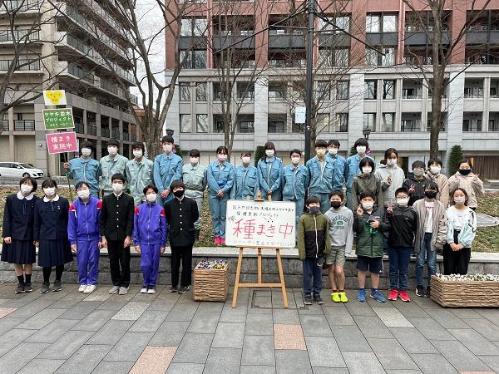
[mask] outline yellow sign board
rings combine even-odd
[[[66,98],[65,90],[44,90],[43,92],[44,102],[46,106],[50,106],[67,105]]]

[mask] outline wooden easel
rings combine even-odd
[[[281,288],[284,308],[288,308],[288,301],[284,277],[282,262],[279,248],[275,248],[277,265],[279,274],[279,283],[264,283],[262,280],[262,247],[257,248],[257,283],[249,282],[241,282],[240,277],[242,262],[244,254],[244,248],[239,248],[239,253],[233,294],[232,307],[236,307],[239,288]],[[259,194],[256,201],[264,201]],[[267,201],[271,201],[270,195]]]

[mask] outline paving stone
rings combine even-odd
[[[480,359],[491,368],[494,372],[499,373],[499,356],[495,355],[496,356],[493,355],[489,356],[481,356]]]
[[[85,331],[97,331],[105,325],[115,313],[114,311],[106,310],[94,310],[82,320],[77,322],[73,327],[72,330]]]
[[[438,353],[438,352],[428,339],[427,339],[415,328],[402,328],[391,328],[390,330],[395,337],[408,353]]]
[[[208,334],[186,333],[180,344],[174,357],[173,362],[196,363],[205,364],[214,336],[213,334]]]
[[[44,309],[28,319],[23,323],[18,326],[19,328],[30,329],[40,329],[47,325],[54,320],[63,314],[67,310],[63,309]]]
[[[324,308],[326,318],[333,330],[335,326],[351,326],[356,325],[350,313],[346,307],[342,305],[339,305],[334,307],[328,307]]]
[[[106,361],[136,361],[139,357],[145,348],[148,344],[154,333],[144,333],[132,332],[128,331],[109,352],[104,359]]]
[[[304,334],[304,336],[320,336],[331,337],[332,333],[327,320],[324,315],[300,315],[300,319]]]
[[[465,321],[455,316],[454,314],[447,310],[441,309],[429,309],[427,312],[434,320],[441,324],[444,328],[449,329],[454,329],[467,328],[469,327]]]
[[[203,374],[211,374],[209,373],[217,374],[222,373],[227,374],[231,373],[238,374],[240,370],[241,354],[242,350],[238,348],[212,348],[208,356]]]
[[[163,322],[166,317],[166,313],[159,311],[150,311],[146,310],[138,319],[132,326],[129,331],[134,332],[156,332]]]
[[[117,362],[101,361],[97,366],[92,372],[92,374],[110,374],[108,373],[117,374],[128,374],[134,363],[132,362]]]
[[[215,333],[219,320],[220,312],[203,312],[198,309],[191,322],[189,326],[188,331],[194,333]]]
[[[166,320],[169,321],[183,322],[187,321],[191,321],[195,314],[198,307],[198,304],[193,303],[189,304],[186,303],[182,304],[177,303],[171,310],[168,314]]]
[[[117,297],[113,296],[112,295],[109,299],[102,303],[101,303],[97,309],[102,310],[111,310],[118,311],[127,305],[127,301],[122,299],[118,299]]]
[[[68,360],[57,370],[56,374],[90,374],[112,347],[108,345],[84,345]]]
[[[173,322],[165,321],[159,328],[149,343],[149,345],[154,346],[179,346],[189,326],[189,322]]]
[[[333,333],[337,343],[341,352],[371,352],[372,350],[367,341],[360,330],[357,326],[337,326],[333,328]]]
[[[300,325],[296,325],[274,324],[274,348],[277,350],[301,350],[305,351],[306,349],[302,327]]]
[[[10,330],[17,327],[17,326],[26,321],[26,318],[22,317],[13,317],[14,314],[11,315],[4,318],[0,319],[0,335],[7,333]]]
[[[20,307],[14,312],[11,314],[15,317],[22,317],[27,319],[35,315],[41,311],[45,309],[53,303],[53,300],[47,299],[42,299],[40,300],[36,300],[36,302],[31,302],[24,306]]]
[[[98,288],[93,292],[87,296],[82,300],[85,302],[94,302],[98,301],[102,302],[107,300],[113,295],[109,294],[109,290],[108,287],[103,286]]]
[[[230,348],[242,348],[243,344],[245,325],[244,323],[232,323],[220,322],[217,327],[213,341],[212,346],[216,348],[221,348],[225,347]]]
[[[274,309],[273,312],[273,320],[275,324],[299,324],[300,322],[299,315],[297,310],[289,309]]]
[[[278,350],[275,352],[276,360],[276,370],[277,374],[293,374],[298,373],[303,374],[308,373],[312,373],[312,368],[311,368],[308,354],[306,351],[294,350]]]
[[[164,374],[169,365],[176,351],[176,347],[146,347],[132,368],[129,374]]]
[[[70,358],[73,354],[76,351],[83,345],[84,345],[93,334],[93,332],[75,331],[67,331],[64,335],[44,350],[38,357],[41,358],[59,360],[65,360]]]
[[[47,343],[21,343],[12,349],[0,358],[0,363],[1,373],[4,374],[16,373],[38,355],[41,351],[45,349],[48,345]]]
[[[498,347],[484,338],[484,337],[475,331],[471,329],[449,329],[448,331],[458,340],[462,343],[471,351],[476,355],[499,355],[499,347]]]
[[[372,374],[380,374],[385,373],[381,364],[378,360],[375,354],[371,352],[346,352],[342,355],[346,363],[350,374],[363,374],[367,373]]]
[[[373,309],[374,311],[387,327],[414,327],[402,314],[398,309],[394,308],[388,308],[374,307]]]
[[[312,367],[313,374],[328,374],[332,373],[339,374],[349,374],[349,372],[347,368],[335,368],[333,369],[329,367]]]
[[[469,319],[465,321],[470,326],[479,333],[484,336],[490,341],[499,342],[499,326],[492,323],[487,319]]]
[[[58,318],[47,325],[32,335],[26,340],[29,342],[36,342],[53,343],[59,339],[62,335],[73,327],[78,321]]]
[[[354,316],[355,321],[366,338],[392,338],[392,335],[388,329],[378,317],[364,316]]]
[[[1,335],[0,343],[0,357],[11,350],[26,339],[36,332],[35,330],[19,329],[12,329]]]
[[[428,339],[433,340],[455,340],[455,338],[444,328],[438,323],[430,317],[426,318],[416,318],[408,317],[409,321]]]
[[[460,371],[486,371],[490,370],[485,364],[464,346],[461,342],[457,341],[434,341],[432,342],[442,355],[456,368]]]
[[[220,314],[224,308],[224,304],[223,303],[203,302],[205,303],[200,303],[198,309],[197,308],[197,313],[204,313],[202,314],[211,313],[216,313]]]
[[[346,303],[346,307],[352,316],[376,316],[375,312],[372,309],[369,304],[365,303],[360,303],[356,301],[351,301],[353,302]]]
[[[245,336],[244,341],[241,363],[241,365],[256,366],[260,365],[263,366],[275,366],[274,349],[274,344],[272,336]]]
[[[232,308],[229,304],[225,304],[222,311],[220,318],[220,322],[245,322],[248,313],[247,308],[248,307],[243,305],[239,305],[235,308]]]
[[[346,367],[346,366],[339,348],[334,338],[332,337],[312,337],[306,336],[305,339],[308,353],[310,358],[311,367],[330,367],[334,368],[339,367]]]
[[[457,317],[461,319],[480,319],[484,317],[476,311],[472,309],[450,309],[451,313],[455,315]]]
[[[368,341],[381,364],[387,370],[409,370],[418,369],[418,368],[399,343],[398,343],[396,339],[390,339],[368,338]]]
[[[147,303],[139,302],[130,302],[117,312],[112,318],[114,320],[123,320],[134,321],[138,319],[144,312],[147,309],[148,305]]]
[[[31,361],[18,372],[18,374],[51,374],[55,372],[64,362],[64,360],[60,360],[40,359],[36,358]]]
[[[423,373],[428,374],[457,374],[458,372],[442,355],[438,354],[412,354],[411,356]]]
[[[17,308],[6,308],[2,307],[1,309],[0,307],[0,318],[3,318],[12,313],[16,311]]]
[[[202,364],[184,363],[178,363],[172,362],[174,363],[171,363],[167,371],[166,370],[166,374],[202,374],[204,369],[204,365]]]
[[[103,345],[113,345],[117,343],[131,326],[133,322],[131,321],[127,321],[109,320],[88,342],[88,344]]]
[[[276,373],[275,368],[274,366],[241,366],[240,370],[240,374],[274,374]]]
[[[171,311],[175,304],[175,301],[159,299],[156,299],[149,304],[148,310],[153,311],[161,311],[167,314],[167,313]]]
[[[61,318],[68,319],[72,319],[81,320],[87,316],[101,304],[101,302],[97,301],[95,302],[80,302],[71,308],[61,315]]]
[[[248,314],[247,317],[245,327],[245,335],[273,335],[273,314]]]
[[[422,318],[426,318],[430,316],[419,306],[416,303],[412,302],[406,303],[408,302],[397,302],[393,305],[407,318],[411,317]]]

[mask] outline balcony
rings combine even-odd
[[[40,11],[40,0],[10,0],[8,1],[4,1],[0,9],[0,14],[8,12],[38,12]]]
[[[35,121],[33,120],[18,120],[14,121],[14,131],[35,131]]]
[[[221,49],[231,47],[241,49],[251,49],[255,48],[255,40],[254,36],[250,36],[253,34],[253,30],[248,30],[248,32],[242,32],[238,35],[233,34],[229,31],[224,34],[218,34],[213,37],[213,41],[214,49]]]
[[[406,29],[405,40],[405,46],[424,46],[432,44],[432,35],[431,31],[426,32],[424,31],[412,31]],[[448,45],[450,40],[449,33],[446,29],[442,33],[442,45]]]
[[[273,68],[302,68],[306,66],[306,60],[304,59],[295,60],[291,59],[290,60],[278,59],[274,59],[267,61],[269,62],[269,66]]]
[[[17,63],[16,72],[34,72],[39,73],[41,72],[40,67],[40,61],[37,59],[33,60],[19,59]],[[13,62],[13,59],[7,59],[5,60],[0,60],[0,73],[8,71],[10,67]]]
[[[319,36],[320,47],[325,48],[330,47],[328,48],[350,47],[351,43],[351,39],[349,35],[335,33],[327,34],[321,33]]]
[[[398,33],[386,32],[388,33],[367,33],[366,36],[366,43],[369,45],[373,46],[377,45],[390,46],[397,46],[398,42]]]
[[[305,48],[305,38],[302,31],[296,31],[293,33],[288,33],[282,32],[285,30],[269,30],[269,48],[280,49],[301,49]]]
[[[68,64],[68,73],[85,81],[93,85],[95,82],[95,78],[94,74],[74,64],[69,63],[71,64]]]
[[[466,44],[477,44],[482,45],[495,44],[499,44],[499,30],[487,30],[486,28],[482,30],[470,29],[466,34]]]
[[[40,40],[39,31],[37,30],[31,30],[0,30],[0,43],[6,43],[14,42],[24,44],[31,42],[38,41]]]

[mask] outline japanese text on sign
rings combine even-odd
[[[231,246],[242,247],[248,246],[253,247],[288,248],[295,247],[296,228],[295,221],[295,204],[292,202],[262,202],[229,200],[227,203],[226,224],[226,243]]]
[[[76,132],[58,132],[54,133],[46,134],[47,148],[49,154],[56,154],[68,152],[78,152],[78,145],[76,136]]]
[[[46,130],[53,130],[74,128],[73,114],[71,108],[64,108],[60,109],[47,109],[43,110],[43,119],[44,125]]]

